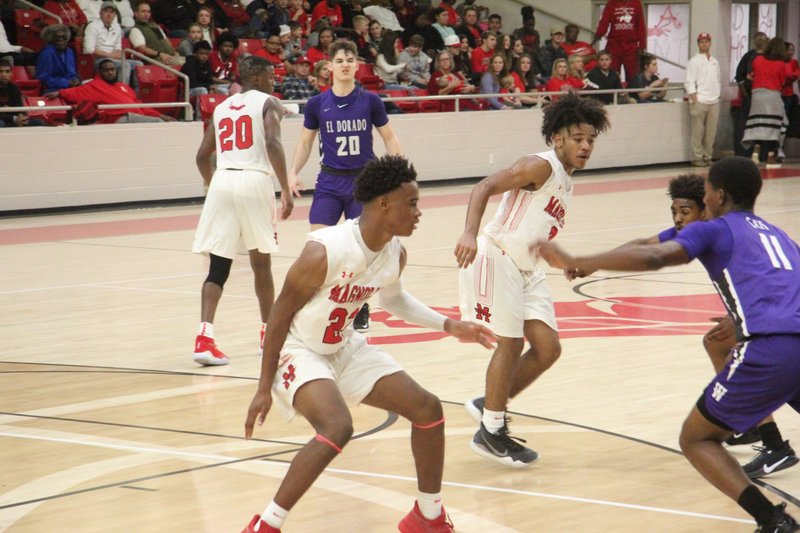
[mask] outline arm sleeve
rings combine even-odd
[[[311,130],[319,130],[320,127],[318,117],[320,98],[312,97],[306,105],[304,112],[304,128]]]
[[[684,85],[685,90],[687,94],[693,94],[697,92],[696,80],[697,78],[697,63],[690,59],[690,60],[687,66],[686,75]]]
[[[82,50],[84,54],[93,54],[96,48],[96,41],[97,33],[95,24],[89,24],[86,28],[84,33],[83,46],[83,50]]]
[[[435,311],[415,298],[415,297],[403,289],[400,278],[382,289],[379,294],[379,302],[381,307],[404,321],[439,331],[444,331],[444,325],[447,317]]]
[[[481,77],[481,92],[484,94],[490,94],[499,92],[499,87],[495,85],[493,76],[487,72]],[[501,109],[504,105],[498,98],[494,97],[492,98],[486,98],[487,102],[495,109]]]
[[[371,117],[373,125],[378,128],[382,127],[389,123],[389,119],[383,102],[377,94],[372,93],[368,93],[370,98]]]
[[[136,49],[142,46],[145,46],[146,42],[144,36],[138,28],[132,28],[128,36],[129,39],[133,48]]]
[[[715,222],[696,222],[689,225],[676,235],[673,240],[678,243],[685,249],[690,260],[692,260],[712,249],[715,243],[721,239],[720,230],[720,225]]]
[[[21,52],[21,46],[11,44],[8,39],[5,29],[1,23],[0,26],[0,53],[17,52]]]
[[[54,75],[55,62],[54,61],[54,56],[51,50],[45,49],[38,57],[36,65],[36,77],[40,80],[47,91],[63,89],[69,87],[69,79]]]

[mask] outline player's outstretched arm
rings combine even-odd
[[[265,140],[267,155],[281,187],[281,219],[285,221],[290,215],[294,207],[292,193],[288,180],[285,152],[281,140],[281,121],[284,115],[285,109],[277,99],[268,98],[264,105],[264,116]]]
[[[216,143],[215,126],[210,124],[205,133],[202,141],[196,155],[196,165],[201,175],[206,189],[208,189],[213,176],[214,168],[212,157],[216,150]]]
[[[307,243],[301,254],[288,271],[283,287],[272,308],[265,333],[261,372],[257,390],[248,409],[245,425],[245,438],[251,438],[256,420],[261,426],[272,405],[271,386],[277,369],[281,351],[287,336],[292,321],[297,312],[305,305],[322,285],[327,274],[327,254],[323,245],[314,241]]]
[[[583,278],[593,274],[596,270],[584,270],[576,269],[572,270],[566,269],[563,271],[567,280],[572,281],[579,278]],[[657,235],[647,238],[640,238],[632,240],[618,247],[622,248],[630,246],[650,244],[659,244],[659,239]]]
[[[538,250],[539,255],[552,267],[566,270],[595,271],[601,269],[623,271],[643,271],[658,270],[664,267],[688,263],[689,257],[683,246],[674,241],[668,241],[664,243],[653,245],[634,245],[619,247],[609,251],[597,254],[584,256],[572,256],[557,244],[551,242],[541,245]]]

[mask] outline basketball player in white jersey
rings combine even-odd
[[[537,266],[529,251],[531,244],[553,239],[563,227],[572,196],[572,172],[584,168],[592,153],[596,136],[609,127],[607,115],[601,104],[571,93],[545,108],[542,130],[546,145],[554,145],[552,150],[523,156],[511,166],[487,177],[477,184],[471,193],[464,231],[454,249],[460,271],[460,304],[462,319],[483,322],[498,336],[498,343],[487,370],[485,396],[466,402],[467,411],[481,424],[470,445],[475,453],[512,467],[525,467],[537,459],[538,453],[518,443],[525,440],[510,437],[505,414],[507,402],[527,387],[558,359],[561,351],[553,303],[543,272]],[[493,220],[483,228],[483,234],[478,238],[478,232],[489,197],[500,194],[504,195]],[[523,354],[526,339],[531,347]]]
[[[411,421],[411,444],[416,466],[419,493],[414,507],[397,526],[403,533],[452,532],[453,526],[440,503],[444,455],[444,415],[439,399],[419,385],[380,347],[368,344],[362,334],[353,330],[352,323],[364,301],[378,292],[381,307],[407,322],[446,332],[465,342],[477,342],[490,349],[495,338],[484,325],[448,319],[418,301],[403,289],[399,278],[406,263],[406,253],[397,236],[411,236],[420,218],[416,172],[402,156],[388,155],[368,163],[355,182],[355,199],[364,205],[360,218],[311,232],[305,247],[288,272],[267,326],[259,385],[249,409],[245,425],[245,436],[251,438],[256,421],[261,425],[274,400],[287,420],[299,412],[314,428],[317,434],[296,455],[272,502],[244,528],[244,532],[272,533],[279,531],[289,511],[348,442],[353,434],[353,421],[344,399],[396,413]],[[375,530],[364,523],[362,531]]]
[[[207,129],[196,156],[197,165],[208,191],[194,240],[193,252],[211,255],[209,273],[202,287],[201,300],[201,326],[196,340],[193,360],[202,365],[226,365],[230,360],[215,345],[213,323],[216,310],[240,241],[247,247],[255,279],[255,290],[259,305],[262,323],[261,340],[274,298],[270,254],[276,251],[274,174],[281,185],[281,219],[287,219],[293,208],[293,201],[287,178],[285,154],[281,141],[280,121],[284,115],[283,105],[272,96],[274,71],[271,62],[251,55],[239,62],[239,70],[243,91],[227,99],[215,109],[212,126]],[[216,153],[216,172],[212,161]]]

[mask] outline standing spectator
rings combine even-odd
[[[393,10],[401,27],[407,29],[415,23],[418,13],[416,7],[406,0],[392,0]]]
[[[463,23],[459,26],[455,28],[456,33],[460,35],[467,35],[471,48],[475,48],[481,45],[482,39],[482,31],[478,24],[478,11],[476,7],[472,6],[468,6],[464,8],[463,15]]]
[[[481,34],[481,45],[472,50],[471,63],[471,72],[478,74],[482,74],[488,71],[490,59],[495,55],[497,46],[497,36],[492,32],[488,31]]]
[[[238,63],[238,59],[235,53],[238,47],[238,39],[229,32],[223,34],[218,38],[217,49],[210,54],[209,61],[212,73],[214,86],[217,93],[228,94],[231,92],[231,85],[238,82],[239,76]]]
[[[46,45],[40,52],[36,64],[36,76],[42,83],[43,92],[48,92],[69,87],[80,85],[80,80],[77,73],[77,67],[75,53],[69,46],[70,30],[66,25],[56,24],[43,29],[41,36]]]
[[[323,92],[329,90],[332,85],[332,81],[331,62],[326,59],[322,59],[313,65],[313,74],[316,79],[319,92]]]
[[[599,90],[603,90],[622,89],[621,79],[618,73],[611,68],[611,64],[612,60],[611,55],[607,50],[603,50],[598,54],[597,61],[597,66],[587,74],[587,79]],[[589,95],[605,104],[611,104],[614,100],[614,94]],[[619,102],[625,102],[629,98],[619,93],[617,97]]]
[[[431,73],[430,66],[432,59],[422,51],[424,44],[424,40],[420,35],[415,35],[411,37],[408,45],[400,55],[398,61],[407,65],[406,76],[408,81],[417,88],[425,89],[429,84]]]
[[[322,29],[319,33],[319,42],[317,46],[313,46],[308,49],[306,55],[313,66],[319,61],[323,59],[330,60],[331,58],[329,52],[330,47],[334,40],[334,31],[329,27]]]
[[[800,66],[794,57],[795,53],[795,47],[793,43],[785,42],[786,50],[785,61],[788,65],[787,79],[782,90],[782,98],[786,115],[788,122],[787,136],[792,136],[796,137],[800,136],[800,132],[798,132],[798,125],[800,125],[800,119],[798,116],[798,97],[794,90],[795,83],[800,77]],[[782,162],[785,156],[782,144],[778,150],[777,158],[778,162]]]
[[[568,56],[562,45],[565,39],[563,29],[558,26],[551,27],[551,39],[546,41],[544,45],[539,48],[536,57],[537,68],[541,72],[543,76],[549,76],[553,70],[554,60],[561,59],[567,60]]]
[[[332,89],[312,98],[307,105],[301,136],[296,148],[289,176],[293,191],[297,192],[304,187],[297,177],[308,159],[314,139],[318,136],[322,154],[320,159],[321,169],[317,180],[309,216],[312,229],[336,225],[340,218],[351,219],[360,215],[363,206],[353,197],[354,179],[368,162],[374,159],[372,132],[373,127],[377,130],[389,155],[400,154],[400,144],[389,122],[384,105],[379,96],[355,85],[355,75],[357,68],[357,51],[354,42],[340,39],[331,45],[333,84]],[[369,329],[369,308],[366,303],[354,322],[357,330]]]
[[[135,72],[136,67],[144,65],[141,61],[124,59],[122,48],[122,29],[117,20],[117,12],[113,1],[103,1],[100,12],[100,17],[87,25],[83,41],[83,53],[92,55],[95,59],[95,71],[99,68],[100,61],[104,59],[112,60],[117,69],[120,76],[119,80],[130,85],[135,89],[139,86],[136,81]],[[122,68],[124,61],[127,68]]]
[[[281,88],[281,92],[285,100],[307,100],[313,96],[319,94],[318,83],[317,78],[310,74],[310,63],[307,57],[299,57],[294,62],[294,73],[285,77]],[[300,111],[302,113],[305,106],[301,104]]]
[[[769,165],[777,165],[777,150],[783,143],[788,124],[781,95],[790,67],[785,61],[785,45],[782,39],[776,37],[771,39],[764,54],[755,57],[752,64],[753,89],[751,106],[742,142],[744,147],[753,147],[752,160],[757,163],[765,156]]]
[[[520,38],[522,41],[526,52],[535,57],[541,45],[540,33],[535,29],[536,21],[533,8],[532,6],[523,6],[521,9],[522,20],[523,24],[521,28],[516,29],[513,33],[514,36]],[[550,72],[548,70],[541,72]]]
[[[48,93],[46,96],[59,96],[69,104],[76,104],[88,102],[96,106],[104,104],[141,104],[134,90],[127,84],[117,81],[118,76],[116,67],[111,59],[103,59],[100,63],[98,73],[94,79],[85,84]],[[101,114],[101,121],[105,123],[143,123],[169,121],[175,121],[174,118],[161,114],[155,109],[143,107],[133,107],[128,109],[112,109],[104,110]]]
[[[689,100],[692,132],[691,141],[693,166],[710,166],[711,162],[719,115],[719,102],[721,91],[721,76],[719,62],[710,54],[711,36],[707,33],[699,33],[697,43],[699,52],[691,58],[687,66],[685,82],[684,86]]]
[[[447,49],[438,53],[434,62],[434,69],[428,87],[428,91],[430,95],[464,94],[474,94],[476,91],[476,87],[470,83],[462,73],[453,70],[454,61],[453,56]],[[441,110],[447,112],[455,110],[455,100],[441,100]],[[460,108],[464,108],[467,100],[463,99],[460,102]]]
[[[400,32],[404,31],[404,27],[400,23],[396,15],[389,7],[389,0],[373,0],[370,5],[364,7],[363,12],[366,16],[381,23],[381,26],[395,32]]]
[[[490,58],[489,69],[481,76],[481,94],[495,94],[500,93],[501,85],[501,79],[508,74],[508,67],[505,63],[504,54],[496,53]],[[512,109],[512,106],[507,105],[499,97],[490,97],[486,99],[491,109],[498,110]]]
[[[8,39],[4,25],[0,22],[0,58],[9,57],[12,59],[14,65],[20,65],[31,66],[35,65],[37,55],[32,49],[18,45],[13,45]]]
[[[37,119],[30,119],[27,114],[23,112],[11,113],[2,113],[2,107],[23,107],[22,95],[19,88],[12,80],[12,69],[13,63],[11,59],[4,57],[0,59],[0,128],[10,127],[41,126],[45,125],[44,121]]]
[[[380,293],[380,306],[399,318],[421,326],[447,332],[463,342],[476,342],[490,349],[495,338],[485,326],[449,319],[423,304],[402,288],[401,276],[408,255],[397,237],[412,235],[421,214],[417,206],[419,194],[414,167],[402,156],[385,156],[368,164],[356,182],[355,195],[365,205],[361,219],[312,233],[300,255],[289,270],[268,329],[258,387],[249,407],[245,424],[245,437],[250,440],[256,423],[262,425],[274,401],[287,420],[300,413],[313,425],[316,435],[297,453],[274,497],[261,514],[256,514],[242,533],[279,533],[289,512],[352,438],[352,418],[345,399],[401,414],[411,422],[411,446],[417,474],[417,498],[412,510],[397,525],[401,533],[451,533],[455,532],[441,501],[442,477],[445,448],[444,416],[441,401],[410,378],[390,355],[350,328],[352,314],[374,292]],[[330,297],[351,287],[359,292],[359,298]],[[350,272],[350,276],[342,281],[340,272]],[[291,382],[281,377],[292,373]]]
[[[442,40],[446,39],[450,35],[455,35],[455,31],[453,27],[449,25],[450,17],[449,12],[440,6],[432,11],[432,17],[434,22],[432,26],[439,34]]]
[[[278,250],[275,226],[275,195],[272,181],[276,176],[281,186],[281,219],[287,219],[293,209],[293,198],[288,186],[285,156],[281,138],[280,122],[285,108],[276,98],[269,96],[273,89],[273,71],[269,62],[256,56],[248,56],[241,61],[242,92],[231,96],[214,110],[213,125],[207,128],[196,157],[197,167],[208,190],[196,232],[192,252],[210,256],[209,273],[201,289],[201,323],[193,354],[193,361],[205,366],[226,365],[230,360],[215,344],[213,322],[239,243],[243,242],[249,254],[261,319],[261,342],[263,347],[265,326],[274,301],[274,284],[271,269],[271,254]],[[213,163],[216,153],[216,171]]]
[[[638,65],[639,56],[646,51],[647,43],[647,29],[642,6],[640,0],[608,0],[595,33],[594,43],[598,41],[605,36],[607,40],[607,49],[612,55],[612,68],[620,74],[622,65],[625,69],[625,78],[628,83],[638,71]]]
[[[569,57],[574,54],[579,55],[583,58],[584,67],[587,72],[595,68],[596,64],[597,51],[593,48],[591,44],[587,42],[577,40],[579,35],[579,27],[575,24],[567,24],[565,27],[565,41],[561,44]]]
[[[61,18],[63,24],[69,27],[73,37],[82,39],[84,30],[88,21],[85,14],[78,5],[75,0],[49,0],[44,4],[43,9],[57,15]]]
[[[188,57],[194,55],[193,49],[194,45],[199,42],[204,40],[201,26],[197,23],[193,23],[188,26],[188,32],[187,37],[182,40],[177,47],[177,51],[181,56]]]
[[[325,16],[331,27],[341,27],[344,21],[340,0],[322,0],[313,8],[310,23],[311,27],[315,27],[316,23]]]
[[[180,70],[184,74],[189,78],[190,97],[195,97],[211,93],[214,82],[212,69],[209,60],[212,48],[209,42],[201,40],[193,44],[193,54],[187,57],[186,61]],[[199,117],[199,103],[197,116]]]
[[[755,57],[764,53],[769,45],[769,38],[764,32],[756,32],[753,38],[753,48],[743,55],[736,67],[735,80],[739,87],[739,96],[743,98],[744,111],[749,113],[749,104],[752,93],[752,64]]]
[[[177,54],[168,39],[159,26],[151,21],[151,8],[147,0],[138,0],[134,14],[136,24],[129,34],[129,38],[134,49],[148,57],[171,66],[181,66],[186,58]]]
[[[643,54],[640,59],[640,63],[641,71],[632,78],[628,83],[628,89],[641,89],[648,88],[653,90],[631,93],[634,99],[641,103],[650,103],[663,101],[666,95],[666,90],[659,91],[654,89],[666,87],[669,78],[659,79],[658,74],[658,65],[656,57],[650,54]],[[614,57],[612,53],[612,62]]]

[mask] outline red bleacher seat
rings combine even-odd
[[[93,55],[84,53],[83,48],[83,38],[77,36],[74,40],[73,45],[76,56],[77,73],[81,80],[88,80],[93,78],[95,74],[95,70],[94,65],[95,59]]]
[[[415,113],[419,112],[419,101],[405,101],[400,100],[392,102],[404,113]],[[382,90],[381,94],[394,98],[406,96],[410,95],[409,91],[403,90]]]
[[[13,81],[19,88],[23,96],[39,96],[41,93],[41,89],[42,85],[40,80],[31,77],[26,67],[22,66],[12,66],[12,77]]]
[[[35,51],[41,50],[44,46],[44,44],[40,37],[40,33],[41,29],[44,25],[43,19],[44,15],[35,10],[21,9],[16,9],[14,12],[17,38],[15,44],[29,48]]]
[[[168,102],[174,102],[179,101],[179,90],[180,86],[179,81],[174,74],[158,66],[148,64],[136,67],[136,71],[139,83],[139,89],[141,100],[145,103]],[[177,113],[177,108],[164,108],[158,110],[164,114]]]
[[[374,69],[372,64],[364,63],[359,63],[355,78],[366,90],[373,91],[380,91],[383,87],[384,83],[383,80],[374,73]]]
[[[442,105],[440,100],[429,100],[427,101],[423,100],[418,102],[418,108],[419,112],[425,113],[432,112],[440,112]]]
[[[238,52],[240,54],[244,54],[246,53],[253,54],[259,50],[263,49],[260,39],[240,39],[239,43]]]
[[[213,116],[214,109],[228,97],[222,94],[205,94],[197,97],[198,104],[201,120],[207,125],[210,120]]]
[[[57,126],[62,125],[66,122],[68,111],[58,110],[56,111],[31,111],[28,113],[30,118],[42,118],[49,126]],[[23,101],[25,106],[37,106],[41,108],[45,108],[51,106],[58,106],[67,105],[60,97],[52,98],[46,98],[42,96],[24,96]]]

